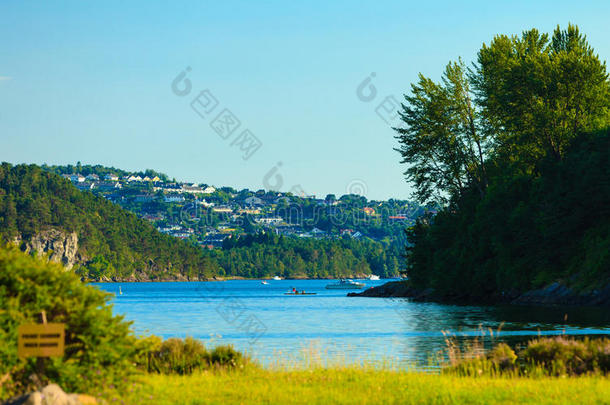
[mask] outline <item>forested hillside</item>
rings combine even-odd
[[[125,278],[136,272],[152,277],[199,276],[208,277],[220,272],[216,265],[198,249],[172,237],[160,233],[145,221],[100,197],[79,191],[68,181],[55,174],[45,171],[34,165],[23,165],[13,166],[4,162],[0,169],[0,235],[7,240],[13,240],[17,237],[27,241],[41,231],[51,228],[67,232],[76,232],[79,239],[79,252],[85,259],[84,265],[94,278],[101,276]]]
[[[480,50],[475,64],[469,69],[461,61],[449,63],[439,84],[422,75],[405,99],[401,114],[403,125],[398,128],[399,151],[408,167],[405,174],[414,187],[419,202],[437,201],[445,206],[437,215],[421,218],[410,231],[409,238],[414,246],[408,250],[408,273],[411,285],[418,289],[434,289],[436,297],[464,300],[504,300],[555,282],[581,292],[602,289],[610,283],[610,121],[610,86],[606,67],[574,25],[565,30],[557,29],[551,36],[532,29],[514,37],[498,36]]]
[[[77,234],[81,260],[76,269],[83,277],[92,279],[111,278],[120,280],[131,279],[192,279],[219,276],[264,277],[278,274],[287,277],[329,277],[376,273],[385,276],[395,275],[398,267],[397,253],[388,251],[386,245],[372,240],[312,240],[281,237],[264,233],[244,236],[226,240],[222,249],[210,250],[159,232],[146,221],[99,196],[78,190],[68,180],[34,165],[11,165],[4,162],[0,168],[0,236],[7,241],[22,240],[23,244],[42,231],[54,229]]]
[[[415,246],[410,252],[410,281],[419,287],[433,288],[445,298],[473,298],[498,299],[514,297],[523,292],[539,288],[554,282],[560,282],[578,290],[603,289],[610,281],[610,131],[584,135],[577,139],[561,161],[550,161],[543,165],[538,176],[519,174],[501,176],[493,180],[483,198],[475,191],[461,196],[458,211],[443,210],[430,221],[420,221],[409,237]]]

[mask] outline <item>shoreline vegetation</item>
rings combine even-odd
[[[165,279],[143,280],[119,280],[121,279],[113,280],[94,280],[82,279],[81,281],[96,283],[121,283],[154,282],[196,282],[200,281],[211,282],[217,281],[248,280],[252,281],[273,280],[273,277],[253,278],[249,278],[237,276],[229,276],[225,277],[219,276],[213,276],[213,277],[201,279]],[[329,276],[319,277],[296,276],[288,277],[283,277],[282,280],[332,280],[343,279],[366,280],[369,275],[359,274],[355,275],[338,277]]]
[[[326,360],[320,364],[315,353],[305,354],[303,362],[262,367],[230,346],[207,347],[193,339],[170,339],[163,341],[156,336],[136,337],[130,329],[132,324],[111,313],[110,295],[81,282],[77,276],[60,265],[19,251],[14,245],[0,247],[0,297],[3,307],[0,317],[0,400],[8,404],[20,403],[46,385],[56,383],[63,391],[83,393],[75,397],[94,403],[156,404],[251,403],[378,403],[381,397],[384,403],[474,403],[591,404],[604,403],[610,396],[610,339],[547,338],[531,341],[525,347],[513,348],[501,343],[486,352],[476,339],[459,343],[448,338],[446,350],[434,360],[437,372],[420,372],[386,363],[334,364]],[[66,322],[69,333],[65,357],[45,362],[42,373],[34,360],[18,359],[16,355],[16,330],[19,323],[35,321],[41,310],[45,310],[50,322]]]
[[[353,297],[392,298],[406,298],[420,302],[436,302],[454,304],[505,304],[550,306],[557,305],[594,306],[610,306],[610,284],[603,288],[582,291],[574,290],[559,282],[552,283],[542,288],[521,292],[512,291],[504,292],[484,298],[478,297],[474,298],[467,293],[462,294],[456,293],[449,295],[443,295],[431,288],[424,289],[413,287],[407,279],[397,281],[390,281],[379,286],[372,287],[360,292],[351,292],[346,295]]]
[[[435,215],[424,215],[408,230],[406,256],[408,286],[391,285],[363,294],[392,293],[419,299],[464,303],[523,303],[605,305],[610,304],[610,81],[606,65],[576,26],[571,24],[547,34],[534,29],[523,31],[521,35],[498,35],[481,47],[470,67],[461,60],[448,63],[439,82],[420,74],[398,111],[402,122],[395,128],[406,179],[414,188],[414,196],[420,204],[436,203],[442,206]]]
[[[12,244],[0,247],[0,363],[0,401],[23,400],[55,384],[63,391],[83,394],[95,403],[122,401],[128,404],[153,403],[162,404],[182,404],[246,402],[354,403],[378,403],[381,395],[386,403],[425,402],[500,403],[516,399],[537,403],[563,401],[567,403],[598,403],[610,396],[610,339],[549,338],[531,342],[524,348],[513,349],[501,344],[486,353],[475,340],[464,344],[447,339],[447,349],[433,364],[441,374],[424,373],[382,362],[347,365],[335,364],[312,353],[304,355],[304,362],[264,368],[230,346],[207,347],[191,338],[162,340],[154,336],[135,336],[130,323],[113,313],[110,294],[81,282],[78,276],[61,265],[20,251]],[[47,359],[41,363],[17,357],[17,329],[20,324],[37,321],[41,311],[45,311],[49,322],[66,323],[66,350],[63,357]]]

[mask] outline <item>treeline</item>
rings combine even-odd
[[[261,233],[254,235],[245,234],[237,238],[225,239],[222,251],[214,251],[213,255],[219,264],[228,274],[251,278],[257,278],[275,275],[286,277],[302,277],[321,278],[376,274],[382,277],[396,277],[400,270],[400,252],[398,248],[367,239],[362,240],[347,238],[338,240],[322,239],[300,239],[280,236],[270,233]]]
[[[422,289],[433,288],[439,297],[461,300],[502,300],[557,281],[578,290],[601,288],[610,282],[610,130],[610,85],[605,67],[576,27],[570,25],[566,31],[558,29],[550,36],[531,29],[519,37],[496,36],[490,45],[484,45],[472,67],[467,69],[461,61],[448,64],[440,84],[422,76],[405,98],[401,116],[404,125],[397,129],[403,163],[409,164],[406,174],[421,202],[438,201],[445,206],[436,216],[423,217],[409,232],[408,275],[413,286]]]
[[[373,273],[388,277],[397,275],[399,270],[398,251],[381,243],[366,239],[360,241],[340,240],[317,240],[284,238],[268,234],[241,237],[227,243],[222,250],[210,251],[182,240],[158,232],[152,225],[133,214],[91,193],[81,192],[68,181],[35,165],[11,165],[4,162],[0,167],[0,237],[8,242],[17,239],[28,241],[35,235],[50,228],[77,233],[79,240],[79,253],[83,259],[77,272],[88,278],[142,279],[205,278],[216,276],[264,277],[278,274],[284,276],[330,277]]]
[[[51,165],[43,164],[41,167],[45,170],[61,175],[66,174],[80,174],[84,176],[87,176],[91,174],[95,174],[102,177],[108,174],[115,175],[119,177],[123,177],[131,175],[137,175],[141,177],[147,177],[152,178],[157,177],[166,182],[170,180],[166,174],[158,172],[152,169],[147,169],[143,171],[131,172],[112,167],[108,167],[101,165],[82,165],[80,161],[75,165]]]

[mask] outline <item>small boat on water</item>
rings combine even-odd
[[[363,283],[356,282],[352,280],[346,279],[340,279],[339,282],[326,285],[325,289],[361,289],[365,287],[365,284]]]
[[[263,280],[262,279],[261,284],[266,285],[270,284],[266,281],[264,280]]]
[[[368,278],[369,280],[374,281],[380,280],[380,277],[377,275],[371,274]]]
[[[273,279],[273,280],[278,281],[282,280],[282,278],[278,276],[274,276]]]
[[[285,295],[317,295],[317,293],[312,292],[298,291],[296,292],[287,292],[283,294]]]
[[[283,294],[286,295],[317,295],[317,293],[309,292],[307,292],[303,290],[300,291],[293,287],[290,292],[287,292]]]
[[[119,286],[119,295],[122,295],[123,294],[121,288],[121,286]]]

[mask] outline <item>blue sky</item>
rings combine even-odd
[[[0,160],[15,163],[96,163],[132,170],[154,168],[180,180],[255,189],[280,184],[285,192],[296,186],[311,194],[362,192],[371,199],[408,198],[411,190],[403,178],[392,130],[376,112],[376,107],[389,96],[399,99],[420,72],[437,79],[446,62],[461,57],[471,62],[483,42],[488,43],[496,33],[515,34],[532,27],[549,32],[558,24],[577,23],[604,61],[610,54],[608,21],[610,1],[467,2],[443,1],[415,2],[310,2],[200,1],[162,2],[142,1],[64,2],[3,1],[0,6]],[[225,107],[242,123],[228,139],[222,139],[209,125]],[[216,108],[203,118],[192,110],[190,102],[206,89],[219,101]],[[245,128],[263,144],[245,161],[236,140]],[[188,66],[192,92],[180,98],[171,91],[172,80]],[[359,100],[356,88],[372,73],[377,96],[369,102]]]

